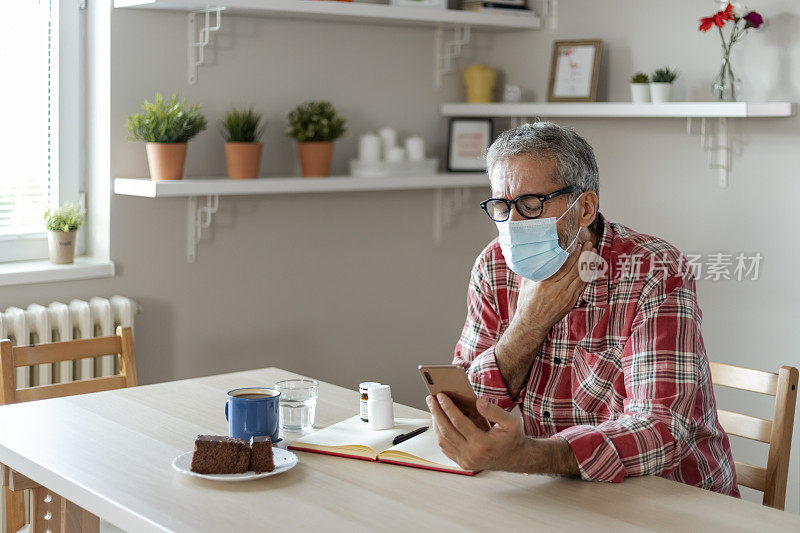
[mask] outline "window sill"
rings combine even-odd
[[[114,276],[116,265],[111,261],[87,257],[76,257],[74,264],[55,265],[46,260],[40,261],[31,261],[0,263],[0,286],[40,283],[110,277]]]

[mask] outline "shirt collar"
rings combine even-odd
[[[580,307],[584,305],[594,306],[596,307],[606,305],[608,301],[608,285],[611,277],[610,272],[612,244],[615,236],[614,231],[610,224],[605,219],[602,214],[598,213],[599,224],[602,228],[601,236],[598,242],[597,252],[603,260],[606,266],[598,277],[586,285],[575,307]]]

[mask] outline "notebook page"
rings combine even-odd
[[[404,453],[435,464],[448,468],[456,470],[462,470],[459,465],[446,456],[441,450],[437,442],[434,430],[431,428],[423,433],[391,447],[388,451]]]
[[[296,440],[290,444],[294,445],[311,444],[319,446],[335,447],[356,446],[366,446],[378,453],[392,446],[392,440],[399,435],[430,424],[430,419],[420,419],[396,418],[394,427],[387,430],[370,430],[368,423],[364,422],[357,415]]]

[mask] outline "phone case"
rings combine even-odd
[[[446,394],[464,414],[470,418],[476,426],[486,431],[490,429],[489,423],[477,410],[476,404],[477,398],[464,369],[456,365],[420,365],[419,370],[429,392],[433,396],[441,392]]]

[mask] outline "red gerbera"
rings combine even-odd
[[[720,28],[724,26],[726,22],[735,20],[734,11],[733,6],[729,3],[724,10],[719,11],[710,17],[705,17],[700,19],[700,23],[699,30],[706,32],[714,25]]]

